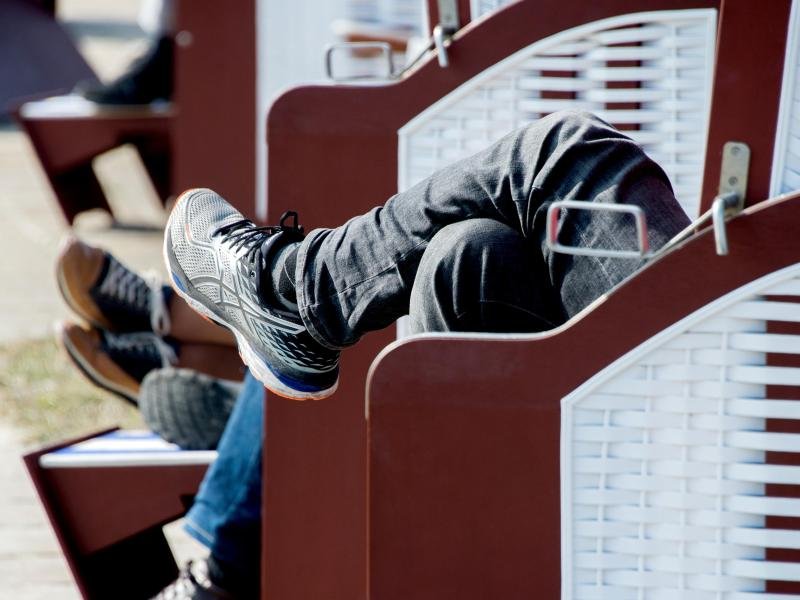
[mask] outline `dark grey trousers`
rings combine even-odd
[[[567,111],[551,115],[514,132],[474,156],[454,163],[381,205],[337,228],[313,230],[300,246],[297,264],[297,296],[301,317],[309,332],[324,345],[337,348],[354,344],[364,333],[385,327],[410,311],[413,330],[506,331],[539,331],[559,325],[638,269],[644,263],[639,259],[599,258],[551,253],[545,245],[545,217],[549,204],[557,199],[640,205],[647,215],[650,248],[659,248],[690,222],[674,197],[667,175],[633,141],[590,113]],[[616,213],[569,210],[562,213],[560,241],[574,246],[631,250],[637,247],[633,219]]]

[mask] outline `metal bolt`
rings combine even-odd
[[[739,154],[740,152],[740,147],[738,146],[733,146],[731,149],[731,154],[735,156]]]
[[[734,186],[738,183],[738,178],[734,176],[733,176],[728,179],[728,181],[729,185]]]
[[[186,30],[182,30],[176,35],[175,39],[177,46],[185,48],[191,46],[193,42],[193,35],[190,31]]]

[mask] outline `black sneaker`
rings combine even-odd
[[[75,92],[88,100],[100,104],[121,106],[146,105],[156,101],[170,101],[173,89],[173,68],[174,42],[171,37],[161,37],[149,51],[132,63],[124,74],[108,84],[81,82],[75,87]]]
[[[129,269],[108,252],[84,243],[72,236],[63,243],[56,265],[56,277],[59,289],[65,301],[74,312],[92,326],[116,332],[151,331],[163,336],[169,334],[170,324],[167,304],[172,294],[171,288],[165,285],[154,276],[143,277]]]
[[[137,406],[141,382],[148,373],[154,369],[169,366],[177,360],[175,349],[155,334],[147,332],[116,334],[96,328],[86,329],[74,323],[65,322],[58,325],[57,335],[60,342],[76,366],[94,384],[121,397]]]
[[[208,574],[208,568],[205,561],[190,562],[181,570],[177,579],[163,590],[151,600],[234,600],[234,596],[213,583]]]
[[[164,439],[188,450],[212,450],[216,448],[232,411],[241,388],[241,383],[218,379],[190,369],[170,368],[158,368],[148,373],[142,381],[138,397],[140,410],[146,425]]]
[[[164,257],[175,290],[200,314],[229,328],[235,335],[243,361],[249,366],[253,375],[274,393],[295,400],[320,399],[330,396],[337,388],[340,352],[324,347],[309,334],[298,315],[283,308],[275,301],[269,272],[270,258],[279,247],[304,238],[295,213],[286,213],[278,226],[257,227],[212,190],[198,189],[185,192],[176,201],[165,230]],[[286,224],[291,217],[294,223]]]

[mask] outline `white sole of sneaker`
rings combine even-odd
[[[301,401],[310,400],[322,400],[332,395],[338,387],[338,380],[332,387],[322,390],[311,392],[299,391],[288,386],[278,379],[269,367],[266,361],[240,332],[222,317],[214,312],[202,303],[192,297],[180,287],[175,279],[180,276],[172,271],[168,248],[170,237],[165,232],[163,248],[163,255],[165,264],[170,276],[170,284],[176,293],[194,310],[209,321],[223,326],[232,332],[236,339],[240,356],[245,365],[248,366],[253,376],[257,379],[270,391],[286,399]],[[173,211],[178,209],[183,198],[196,190],[190,189],[178,196],[173,206]]]

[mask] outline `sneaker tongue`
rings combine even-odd
[[[271,272],[275,251],[283,245],[281,238],[285,237],[284,232],[278,232],[266,238],[262,243],[259,250],[259,267],[256,271],[256,287],[260,299],[264,302],[271,305],[275,302],[275,291],[273,290]]]

